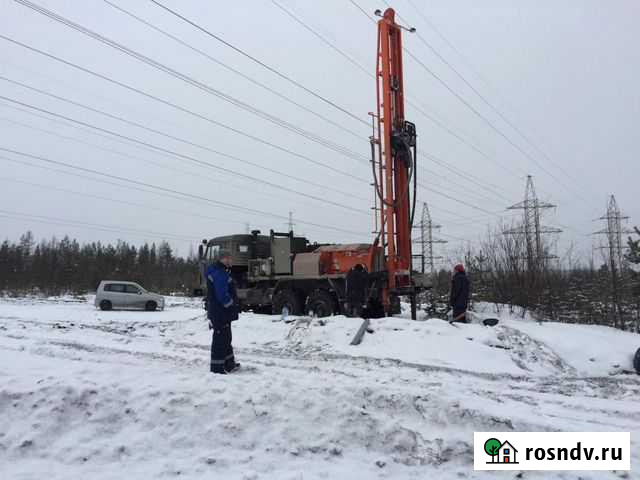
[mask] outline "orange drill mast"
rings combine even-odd
[[[415,207],[416,187],[415,155],[416,151],[416,132],[414,124],[405,120],[404,113],[404,94],[402,52],[402,27],[395,22],[395,11],[389,7],[382,16],[378,10],[376,14],[382,17],[378,22],[378,35],[376,75],[377,99],[377,114],[374,114],[374,132],[371,138],[372,148],[372,161],[380,223],[379,237],[384,248],[386,266],[388,277],[382,293],[382,299],[385,311],[389,312],[391,295],[409,295],[412,299],[412,316],[415,316],[415,291],[411,277],[412,262],[411,235]]]

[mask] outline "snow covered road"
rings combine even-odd
[[[0,478],[150,478],[163,477],[249,479],[487,478],[640,479],[638,472],[524,472],[475,473],[472,468],[472,442],[474,430],[632,431],[632,469],[638,462],[640,422],[640,376],[622,373],[629,368],[633,351],[640,346],[640,336],[595,326],[541,324],[504,317],[496,329],[475,325],[452,326],[436,319],[418,323],[399,318],[371,321],[375,332],[366,335],[360,347],[348,345],[360,321],[338,317],[305,325],[285,324],[274,317],[244,313],[234,325],[234,346],[243,371],[226,377],[208,374],[209,334],[198,302],[170,298],[164,312],[99,312],[86,299],[1,299],[0,304]]]

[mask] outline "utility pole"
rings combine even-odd
[[[600,231],[594,232],[594,235],[606,235],[607,242],[607,246],[599,247],[608,251],[608,261],[611,274],[613,307],[614,317],[614,326],[618,327],[621,320],[620,295],[620,282],[624,266],[623,246],[622,235],[624,234],[633,233],[633,230],[622,227],[622,221],[628,219],[628,216],[623,216],[618,206],[614,195],[611,195],[608,203],[606,215],[597,220],[606,220],[606,228]]]
[[[549,260],[557,257],[548,253],[545,249],[542,235],[561,233],[563,231],[557,228],[547,227],[541,226],[541,211],[557,207],[549,203],[541,202],[537,197],[533,183],[532,176],[528,174],[527,179],[524,200],[507,208],[510,210],[523,210],[523,226],[503,232],[506,235],[524,235],[526,247],[526,258],[527,270],[530,272],[538,271]]]

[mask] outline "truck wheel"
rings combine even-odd
[[[103,311],[108,311],[112,309],[112,305],[110,301],[106,300],[102,300],[99,305],[100,309]]]
[[[307,302],[307,313],[313,312],[318,317],[325,317],[333,315],[336,311],[336,303],[332,295],[327,290],[318,289],[311,293]]]
[[[157,303],[153,301],[148,301],[145,305],[145,310],[148,311],[156,311],[157,307]]]
[[[284,307],[286,306],[290,315],[301,315],[303,312],[302,302],[299,296],[293,290],[287,289],[283,289],[276,293],[273,298],[272,309],[273,314],[278,315],[282,313]]]

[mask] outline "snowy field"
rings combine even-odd
[[[640,336],[604,327],[540,323],[503,316],[495,329],[476,324],[454,326],[437,319],[414,322],[401,318],[375,320],[360,346],[348,345],[361,321],[339,317],[318,321],[284,324],[278,317],[244,314],[234,325],[234,345],[243,369],[237,374],[222,376],[208,374],[210,337],[199,301],[167,297],[167,308],[161,312],[102,312],[93,308],[92,298],[0,299],[0,479],[112,479],[116,478],[289,479],[599,479],[640,478],[640,376],[630,373],[633,354],[640,345]],[[632,472],[474,472],[472,465],[473,431],[632,431]]]

